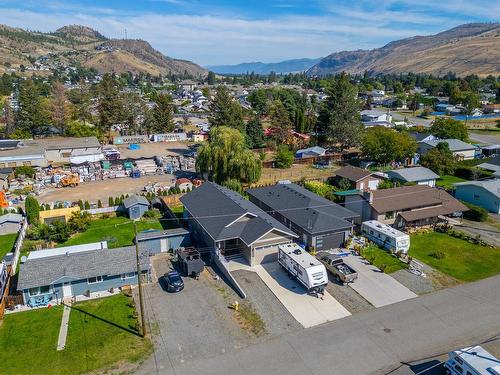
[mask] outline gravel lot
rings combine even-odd
[[[140,144],[140,148],[137,150],[129,150],[128,147],[130,145],[120,145],[116,146],[120,152],[121,156],[121,159],[125,159],[129,158],[133,159],[142,158],[151,158],[158,155],[183,155],[188,148],[187,143],[179,142],[158,142],[156,143],[152,143]]]
[[[298,323],[260,278],[257,273],[243,270],[239,270],[232,273],[247,295],[247,299],[251,301],[252,305],[264,321],[266,325],[266,333],[273,336],[302,329],[301,325]]]
[[[391,274],[390,275],[413,292],[420,295],[436,291],[445,288],[451,287],[459,283],[457,280],[436,270],[424,263],[420,262],[423,267],[423,271],[426,275],[426,277],[421,277],[414,274],[405,269],[397,271]]]
[[[329,282],[326,289],[332,296],[352,314],[371,310],[375,307],[372,305],[365,299],[353,289],[347,285],[342,285],[337,282],[329,272]]]

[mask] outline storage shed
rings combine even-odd
[[[123,204],[130,219],[140,219],[143,215],[149,208],[149,202],[144,196],[133,195],[123,200]]]
[[[173,228],[175,229],[159,230],[149,230],[138,233],[137,240],[142,251],[152,255],[168,251],[171,249],[176,250],[182,247],[190,246],[191,244],[189,233],[188,231],[182,228]]]

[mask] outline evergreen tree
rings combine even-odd
[[[288,142],[287,141],[290,137],[290,132],[293,126],[289,114],[281,100],[274,100],[269,107],[268,115],[270,123],[270,129],[271,137],[278,143]]]
[[[70,105],[66,96],[66,91],[63,84],[59,82],[55,82],[52,87],[51,97],[49,105],[50,112],[50,116],[54,125],[63,132],[68,122],[70,115]]]
[[[159,133],[172,132],[175,128],[175,124],[173,120],[174,112],[174,107],[171,96],[166,94],[158,94],[154,99],[155,106],[152,110],[152,128],[153,132],[161,132]]]
[[[216,77],[214,72],[210,71],[209,72],[207,78],[207,84],[210,85],[214,85],[216,81]]]
[[[357,99],[357,90],[355,86],[350,83],[348,74],[343,73],[338,77],[336,77],[326,91],[328,97],[321,108],[318,120],[318,129],[322,143],[329,147],[339,144],[341,149],[357,146],[360,144],[363,131],[363,127],[361,123],[359,114],[360,104]]]
[[[17,113],[17,126],[19,130],[27,131],[33,133],[36,128],[47,124],[47,118],[43,107],[42,100],[37,87],[30,78],[29,80],[22,81],[19,88],[19,97],[18,99],[19,109]]]
[[[236,129],[243,133],[245,129],[242,107],[236,102],[232,98],[226,86],[219,86],[213,100],[210,104],[210,108],[209,123],[211,127],[224,126]]]
[[[25,210],[27,218],[29,224],[34,224],[38,223],[39,219],[40,206],[36,198],[30,195],[26,198],[25,203]]]
[[[264,136],[262,124],[259,115],[257,115],[246,124],[246,130],[247,142],[251,148],[254,148],[262,146]]]
[[[119,96],[119,92],[118,85],[111,75],[107,73],[103,77],[97,88],[99,103],[98,107],[99,117],[99,126],[103,132],[108,132],[109,137],[111,138],[111,126],[120,122],[122,116],[123,106]]]

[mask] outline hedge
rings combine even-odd
[[[466,202],[462,201],[469,209],[469,211],[465,211],[463,214],[464,218],[469,220],[483,222],[487,220],[488,216],[488,211],[485,209],[476,205]]]
[[[483,170],[479,168],[475,167],[462,166],[455,169],[454,176],[468,180],[479,179],[488,178],[494,176],[491,172]]]

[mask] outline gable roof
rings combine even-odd
[[[319,146],[314,146],[309,148],[301,149],[296,151],[296,154],[309,153],[314,153],[320,155],[324,154],[327,150],[326,149]]]
[[[215,241],[237,238],[241,239],[248,245],[261,237],[270,231],[277,230],[290,236],[297,237],[294,233],[275,219],[239,194],[233,191],[212,182],[205,182],[199,187],[179,199],[184,206],[196,220]],[[247,219],[243,220],[246,215]]]
[[[500,171],[500,155],[497,155],[497,156],[490,160],[484,163],[479,164],[478,166],[484,169],[490,170],[496,172]]]
[[[20,265],[18,288],[20,290],[49,285],[64,277],[80,280],[98,276],[109,275],[119,275],[136,271],[136,255],[134,246],[111,249],[102,249],[77,252],[31,259],[29,257],[25,262]],[[149,260],[147,256],[141,258],[141,270],[149,270]]]
[[[309,233],[317,233],[342,230],[350,228],[354,225],[346,220],[352,218],[359,216],[359,215],[331,201],[319,196],[296,184],[277,184],[277,185],[251,189],[246,190],[248,194],[266,205]]]
[[[423,167],[414,167],[410,168],[406,168],[389,171],[387,173],[390,178],[401,180],[407,182],[417,182],[421,181],[438,179],[440,177],[431,170],[427,168]]]
[[[449,146],[450,151],[455,152],[459,151],[472,150],[477,148],[477,147],[471,144],[462,141],[457,139],[437,139],[433,140],[428,140],[420,142],[420,143],[424,143],[432,147],[436,147],[439,143],[444,142],[448,144]]]
[[[129,209],[128,208],[138,204],[143,205],[149,206],[149,201],[143,196],[136,195],[132,195],[127,198],[124,199],[123,204],[125,207],[125,208]]]
[[[433,138],[437,138],[431,134],[426,133],[414,132],[408,132],[409,136],[416,140],[418,142],[422,141],[429,137],[432,139]]]
[[[404,186],[390,189],[376,190],[371,192],[372,196],[371,206],[379,213],[398,211],[437,206],[441,205],[446,208],[439,214],[442,215],[454,212],[467,211],[467,207],[460,202],[445,191],[441,189],[433,188],[426,185],[417,185],[413,186]],[[445,214],[444,211],[450,211]]]
[[[486,190],[498,198],[500,198],[500,179],[491,179],[493,180],[471,181],[463,182],[459,183],[455,183],[454,186],[475,186]]]
[[[7,214],[0,216],[0,224],[4,224],[6,222],[11,222],[18,223],[22,222],[23,218],[23,217],[21,214],[11,213],[8,214]]]
[[[364,178],[371,176],[373,173],[367,170],[349,165],[348,165],[341,168],[335,172],[337,176],[348,179],[348,180],[356,182]]]

